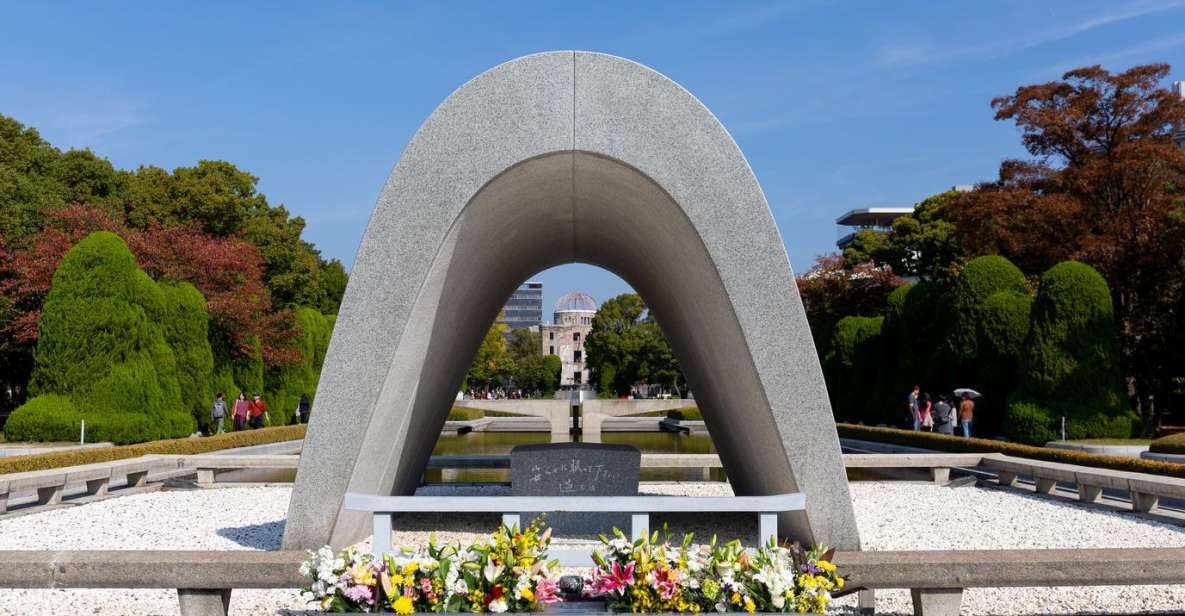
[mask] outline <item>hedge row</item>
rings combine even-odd
[[[1159,462],[1130,457],[1093,454],[1077,451],[1048,448],[986,439],[957,437],[934,433],[922,432],[839,423],[836,427],[840,437],[857,439],[957,453],[1001,453],[1012,456],[1092,467],[1185,478],[1185,464]]]
[[[1153,441],[1150,447],[1150,451],[1158,453],[1174,454],[1185,455],[1185,433],[1179,433],[1160,438]]]
[[[11,473],[41,470],[127,459],[152,454],[179,455],[192,455],[232,448],[304,439],[306,425],[294,425],[281,427],[235,432],[201,438],[190,437],[155,441],[131,445],[52,452],[40,454],[0,458],[0,475]]]

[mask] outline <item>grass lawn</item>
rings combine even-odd
[[[1149,438],[1131,438],[1127,439],[1113,438],[1095,438],[1091,439],[1086,439],[1068,440],[1064,442],[1077,444],[1096,445],[1140,446],[1143,445],[1149,445],[1153,439]]]

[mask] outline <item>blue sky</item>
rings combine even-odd
[[[149,163],[171,169],[207,158],[228,160],[261,177],[260,190],[310,222],[306,235],[327,255],[351,263],[371,208],[395,160],[422,120],[455,88],[484,69],[529,52],[584,48],[628,57],[661,71],[697,95],[734,135],[762,184],[797,271],[804,271],[816,256],[834,249],[836,216],[851,208],[908,205],[948,187],[992,178],[1002,158],[1023,155],[1014,126],[993,121],[988,101],[1021,85],[1053,80],[1070,67],[1099,63],[1114,71],[1155,60],[1176,65],[1172,78],[1185,80],[1184,0],[1149,2],[849,2],[345,3],[7,3],[5,35],[0,42],[0,112],[36,127],[58,147],[90,148],[123,168]],[[542,273],[548,304],[567,290],[586,290],[600,301],[628,288],[615,275],[574,264]]]

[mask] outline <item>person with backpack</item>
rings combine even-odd
[[[941,396],[938,403],[934,406],[933,413],[934,431],[938,433],[949,435],[953,435],[955,424],[954,410],[949,403],[947,396]]]
[[[211,408],[211,425],[210,432],[213,434],[220,434],[224,433],[224,420],[227,410],[227,406],[224,400],[224,393],[218,392]]]

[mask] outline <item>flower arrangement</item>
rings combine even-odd
[[[351,547],[337,555],[327,546],[315,552],[301,565],[300,573],[311,581],[301,595],[311,603],[317,603],[322,610],[334,612],[370,612],[393,611],[400,614],[423,612],[525,612],[538,610],[559,600],[556,578],[559,562],[546,559],[551,532],[537,520],[521,532],[515,527],[500,527],[488,539],[462,548],[457,542],[438,547],[433,536],[426,548],[386,554],[380,561]]]
[[[843,589],[844,581],[830,561],[832,551],[821,548],[806,550],[796,543],[782,546],[772,543],[750,554],[736,541],[717,546],[715,536],[709,545],[692,545],[693,535],[687,534],[679,545],[672,545],[666,535],[660,543],[658,533],[632,542],[615,527],[613,539],[601,535],[603,555],[599,550],[593,556],[596,566],[586,585],[594,595],[603,597],[612,610],[637,612],[779,612],[822,613],[830,601],[832,591]]]

